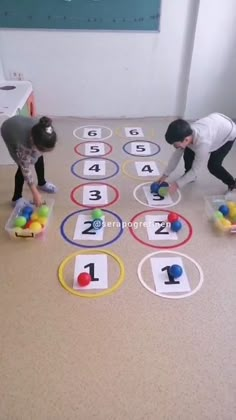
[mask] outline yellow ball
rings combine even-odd
[[[225,218],[221,220],[221,224],[222,223],[224,227],[228,228],[231,227],[231,223],[227,218],[226,220]]]
[[[230,209],[230,211],[229,216],[232,222],[235,222],[236,220],[236,208],[234,208]]]
[[[31,223],[29,229],[30,227],[30,231],[32,231],[34,233],[38,233],[42,230],[42,226],[41,225],[38,221],[35,221]]]
[[[43,226],[45,226],[47,223],[47,218],[45,217],[40,217],[37,219],[37,223],[38,222]]]
[[[35,211],[33,214],[32,212],[31,219],[33,221],[39,220],[38,219],[38,215]]]
[[[228,206],[229,210],[230,210],[236,207],[236,203],[232,201],[230,201],[225,204]]]

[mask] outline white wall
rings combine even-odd
[[[214,111],[218,111],[235,118],[236,116],[236,4],[235,0],[201,0],[199,10],[190,76],[185,115],[186,118],[195,119]]]
[[[2,63],[1,58],[0,60],[0,81],[5,79],[4,74]]]
[[[25,78],[32,81],[36,95],[37,106],[38,112],[54,115],[63,115],[90,117],[115,117],[174,116],[183,112],[185,104],[186,86],[191,55],[191,49],[196,17],[196,6],[200,0],[163,0],[162,4],[161,30],[160,34],[134,33],[93,32],[39,31],[24,31],[0,30],[0,36],[1,54],[7,78],[14,71],[22,72]]]

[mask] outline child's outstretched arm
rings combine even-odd
[[[43,200],[41,195],[38,190],[34,182],[34,180],[31,169],[30,155],[26,153],[20,152],[17,153],[18,160],[18,164],[21,169],[25,182],[27,183],[31,191],[33,199],[34,204],[38,207],[42,205],[43,204]]]

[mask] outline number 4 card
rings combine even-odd
[[[156,164],[156,162],[152,161],[145,162],[141,161],[143,162],[135,162],[136,169],[138,176],[144,177],[147,176],[159,176],[160,174],[160,173]]]
[[[99,254],[92,254],[90,255],[78,255],[75,260],[73,289],[81,290],[102,289],[108,289],[108,270],[107,255]],[[83,287],[79,286],[77,279],[82,272],[86,272],[91,275],[92,279],[91,283],[87,286]]]
[[[104,160],[98,160],[94,161],[90,160],[86,160],[84,163],[84,169],[83,174],[87,176],[97,175],[101,176],[106,175],[106,161]]]

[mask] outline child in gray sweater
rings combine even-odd
[[[58,189],[52,184],[45,181],[44,174],[44,161],[43,154],[53,150],[57,141],[57,135],[52,125],[52,121],[47,117],[43,117],[39,119],[17,115],[5,120],[1,127],[1,134],[11,157],[16,163],[18,167],[15,176],[15,187],[12,199],[13,205],[23,204],[24,200],[22,196],[24,182],[26,181],[32,193],[33,201],[36,206],[40,206],[43,202],[43,200],[39,190],[49,193],[55,193]],[[31,169],[32,165],[34,165],[38,181],[38,185],[36,188]]]

